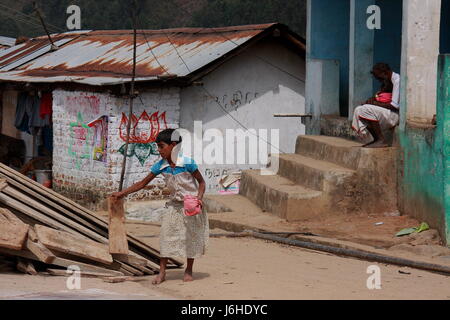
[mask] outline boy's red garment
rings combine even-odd
[[[49,115],[49,119],[51,119],[52,113],[52,93],[43,93],[41,100],[40,109],[40,117],[41,119],[45,119],[46,115]]]

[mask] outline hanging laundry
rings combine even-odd
[[[48,113],[46,115],[43,120],[40,116],[41,104],[41,100],[36,92],[31,94],[25,92],[19,93],[16,109],[16,116],[14,125],[18,130],[26,132],[30,134],[36,134],[39,128],[45,127],[50,125],[50,117]]]
[[[14,124],[17,129],[21,131],[26,132],[30,134],[29,123],[30,118],[28,114],[29,114],[29,107],[27,112],[28,93],[24,92],[23,92],[19,94],[17,102],[16,111],[15,123]]]
[[[30,122],[29,126],[33,129],[32,130],[36,131],[37,130],[33,128],[39,128],[44,127],[50,125],[50,122],[48,117],[47,116],[44,120],[40,116],[40,110],[41,100],[37,93],[32,94],[34,95],[29,95],[27,100],[27,104],[29,104],[31,109]]]
[[[43,93],[42,96],[40,106],[40,118],[42,119],[46,119],[46,118],[50,120],[52,116],[52,93],[50,92],[45,92],[47,93]]]

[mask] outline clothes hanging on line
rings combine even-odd
[[[15,127],[19,130],[31,134],[36,134],[38,129],[50,125],[51,106],[50,109],[50,114],[48,111],[48,97],[46,97],[44,103],[45,105],[43,114],[45,118],[41,118],[41,99],[37,93],[32,94],[25,92],[19,93],[16,109]]]
[[[40,118],[43,119],[51,119],[52,115],[52,93],[48,92],[44,93],[42,95],[40,106]]]

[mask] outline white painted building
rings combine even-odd
[[[240,129],[243,134],[253,130],[258,136],[249,135],[258,142],[259,152],[268,153],[275,146],[277,151],[294,152],[296,136],[305,132],[299,118],[275,118],[273,114],[305,114],[305,50],[304,41],[282,24],[204,29],[180,29],[145,31],[145,35],[138,34],[137,57],[137,88],[139,95],[134,99],[133,124],[124,185],[129,186],[147,175],[152,164],[159,159],[153,140],[161,129],[182,127],[193,133],[195,121],[201,121],[202,134],[223,132],[232,129]],[[59,50],[50,53],[45,37],[34,39],[0,53],[0,90],[7,99],[3,103],[3,124],[11,123],[17,101],[17,94],[25,90],[52,91],[53,123],[53,185],[56,190],[86,205],[97,207],[103,204],[106,195],[118,189],[129,108],[129,99],[124,93],[128,92],[132,62],[132,31],[94,31],[58,36]],[[264,157],[259,157],[257,162],[247,163],[255,155],[251,148],[246,148],[246,163],[236,163],[238,153],[230,160],[231,151],[225,145],[236,146],[236,140],[225,139],[222,160],[230,164],[204,163],[207,159],[193,155],[206,179],[208,192],[219,192],[218,178],[223,174],[249,168],[259,168]],[[163,197],[165,185],[158,178],[147,190],[133,195],[133,198]],[[211,154],[211,142],[204,142],[200,153]],[[3,134],[20,137],[9,124]],[[271,137],[271,129],[279,130],[279,145]],[[30,50],[31,54],[14,59],[17,52]],[[48,52],[36,58],[30,48]]]

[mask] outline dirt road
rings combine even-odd
[[[252,238],[210,238],[208,254],[196,261],[194,269],[195,282],[189,283],[182,283],[183,270],[169,270],[166,282],[156,287],[158,292],[181,299],[450,299],[450,277],[419,270],[379,264],[381,271],[381,289],[368,290],[366,282],[369,276],[366,269],[375,263],[348,258],[340,257]],[[143,240],[157,248],[159,228],[155,226],[135,224],[129,224],[128,229],[138,235],[143,236]],[[139,283],[148,289],[154,287],[149,280]],[[212,233],[224,232],[216,229]],[[400,270],[410,274],[399,273]]]
[[[340,257],[252,238],[210,238],[207,255],[196,261],[194,268],[194,282],[186,283],[182,282],[183,270],[168,270],[167,281],[155,287],[151,283],[152,277],[145,277],[141,281],[111,284],[98,279],[82,279],[82,290],[67,290],[65,277],[29,276],[18,274],[0,274],[0,299],[159,299],[320,299],[450,299],[450,277],[419,270],[379,264],[381,272],[381,289],[368,290],[366,283],[369,276],[366,269],[374,263],[348,258]],[[154,247],[159,249],[159,226],[137,223],[127,223],[127,229]],[[212,233],[224,232],[216,229]]]

